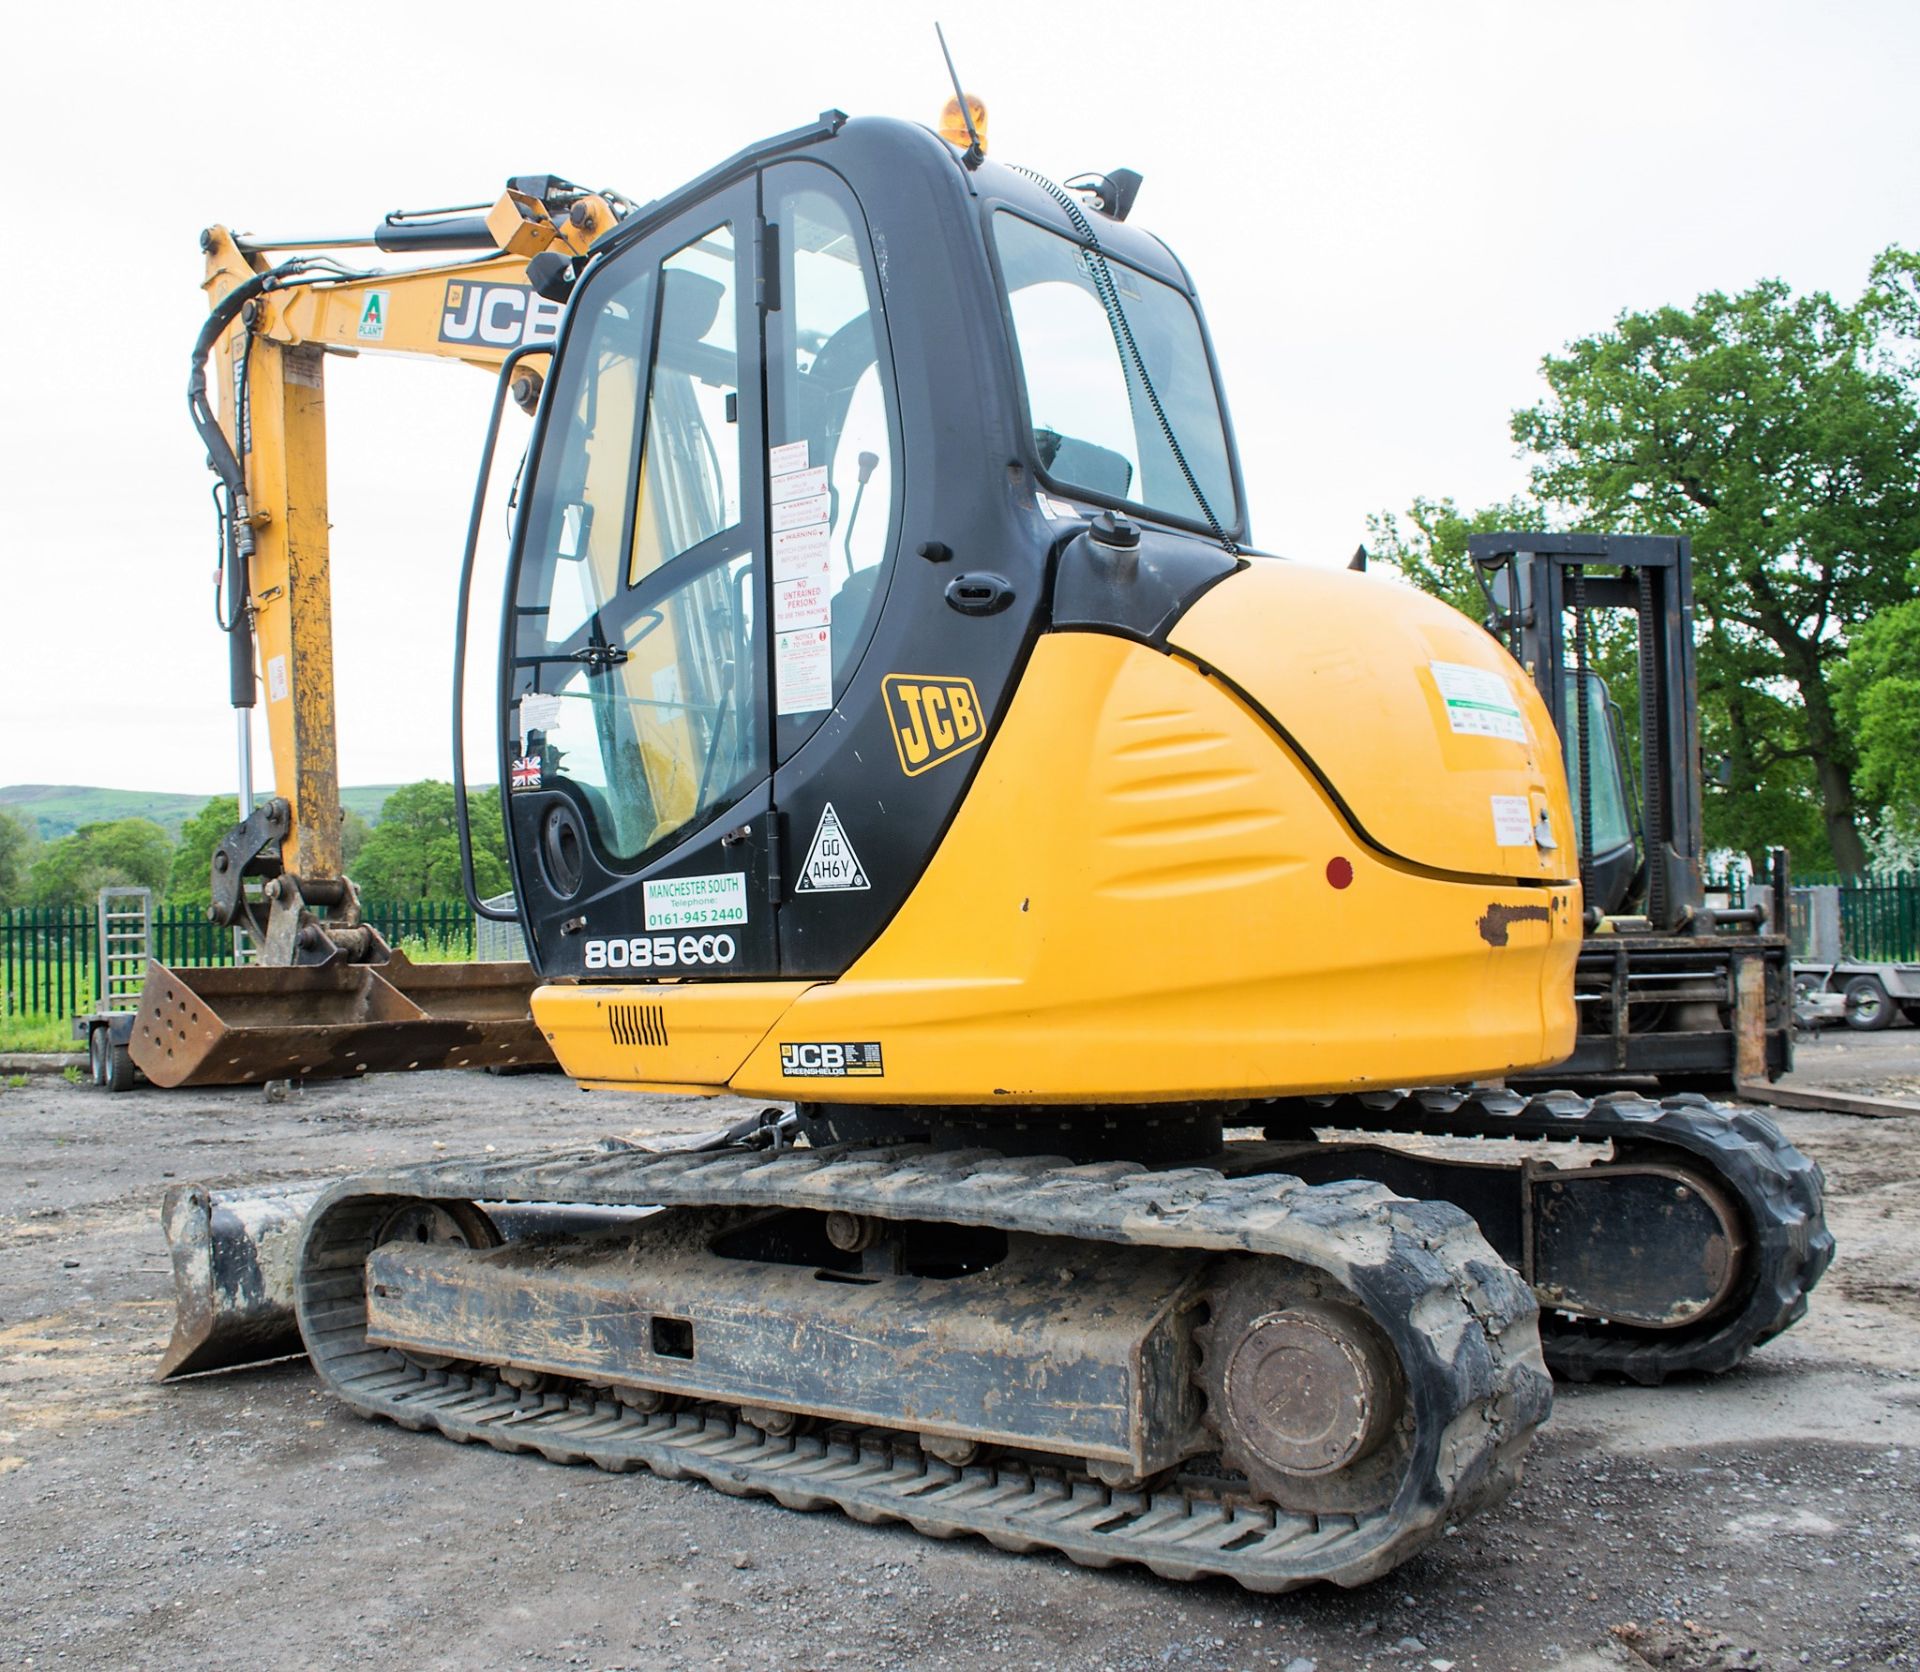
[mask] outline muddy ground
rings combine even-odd
[[[1658,1389],[1563,1387],[1519,1493],[1370,1589],[1256,1597],[1223,1583],[1178,1587],[1137,1571],[1104,1572],[734,1499],[700,1486],[551,1465],[358,1421],[321,1396],[302,1362],[160,1388],[149,1379],[168,1330],[171,1284],[156,1208],[167,1181],[287,1179],[453,1149],[534,1147],[613,1131],[641,1135],[712,1126],[716,1105],[582,1093],[558,1078],[443,1074],[321,1087],[276,1104],[254,1091],[110,1096],[47,1077],[0,1091],[0,1664],[46,1667],[683,1667],[1404,1668],[1920,1667],[1920,1122],[1787,1113],[1781,1124],[1825,1168],[1839,1255],[1806,1321],[1733,1375]],[[1803,1047],[1798,1083],[1920,1095],[1920,1031],[1830,1036]]]

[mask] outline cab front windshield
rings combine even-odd
[[[1080,244],[1005,209],[991,218],[1027,396],[1029,421],[1040,466],[1057,486],[1131,504],[1180,521],[1234,527],[1239,519],[1225,425],[1197,315],[1181,291],[1119,261],[1107,258],[1125,330],[1136,347],[1188,470],[1183,472],[1130,351],[1095,287],[1095,257]]]

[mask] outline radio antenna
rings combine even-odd
[[[984,159],[985,153],[971,114],[970,102],[963,88],[940,24],[936,19],[936,33],[953,85],[960,114],[970,141],[969,147],[963,155],[962,162],[970,169],[977,169]]]

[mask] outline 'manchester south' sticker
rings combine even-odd
[[[986,731],[979,702],[971,680],[963,677],[890,674],[883,681],[888,716],[903,773],[915,776],[980,744]]]
[[[850,1043],[782,1043],[780,1047],[782,1077],[883,1077],[882,1049],[878,1042]]]

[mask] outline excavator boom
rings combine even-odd
[[[539,1064],[552,1059],[528,1012],[534,972],[524,961],[448,967],[411,965],[366,924],[342,864],[326,458],[325,368],[329,357],[374,353],[445,358],[493,371],[512,350],[554,340],[562,306],[534,288],[530,266],[577,256],[618,219],[614,201],[546,176],[513,182],[487,213],[392,217],[366,237],[267,241],[213,227],[202,235],[210,316],[195,352],[189,404],[220,481],[224,625],[230,640],[231,699],[238,722],[242,820],[213,856],[213,915],[253,934],[259,960],[224,970],[151,967],[130,1044],[135,1066],[161,1087],[332,1077],[398,1069]],[[251,789],[251,717],[263,688],[275,792],[255,805]],[[401,270],[357,270],[340,259],[357,245],[440,258]],[[541,384],[537,365],[526,363],[518,396],[530,408]]]

